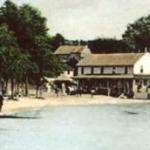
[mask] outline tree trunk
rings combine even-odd
[[[15,84],[17,84],[16,87],[16,92],[19,96],[20,94],[20,82],[19,81]]]
[[[2,78],[0,76],[0,86],[1,84],[0,89],[0,93],[2,93],[2,85],[3,87],[2,82]]]
[[[39,85],[37,83],[36,88],[36,98],[40,97],[39,96]]]
[[[8,85],[8,79],[6,79],[5,81],[4,92],[5,90],[5,95],[8,95],[8,89],[7,91]]]
[[[4,79],[1,83],[1,88],[2,96],[6,95],[5,94],[4,83],[5,85],[4,81]]]
[[[36,98],[39,98],[39,93],[40,81],[40,77],[42,76],[38,75],[36,79]]]
[[[11,98],[14,99],[14,80],[15,79],[11,78]]]
[[[28,96],[28,76],[26,76],[25,83],[25,96]]]

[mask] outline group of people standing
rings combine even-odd
[[[70,85],[72,86],[65,84],[61,84],[57,85],[59,84],[54,84],[52,87],[52,91],[54,92],[56,96],[69,95],[78,95],[79,93],[80,97],[84,92],[85,94],[85,90],[84,87],[75,85]],[[90,90],[91,97],[96,94],[96,90],[93,86]]]
[[[56,93],[54,94],[58,96],[61,95],[70,95],[74,94],[74,91],[76,91],[75,87],[71,86],[68,86],[64,84],[60,85],[62,86],[54,85],[53,87],[53,91]]]

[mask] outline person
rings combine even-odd
[[[54,90],[55,90],[56,97],[57,96],[59,96],[59,90],[57,86],[56,86]]]
[[[0,93],[0,113],[2,111],[3,101],[4,99],[2,95]]]
[[[79,86],[78,92],[81,97],[82,95],[82,91],[83,93],[82,89],[82,88],[83,87]]]
[[[62,88],[61,86],[62,92],[63,97],[65,94],[66,96],[66,87],[64,83],[62,83]]]
[[[91,97],[92,99],[95,93],[95,88],[91,88]]]

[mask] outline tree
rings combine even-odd
[[[7,59],[12,63],[9,63],[5,66],[9,66],[4,69],[5,71],[5,75],[6,73],[9,79],[10,77],[10,73],[12,72],[11,76],[12,86],[14,82],[14,80],[18,82],[25,82],[26,84],[26,94],[28,93],[27,90],[27,80],[31,81],[31,80],[36,83],[37,91],[38,91],[40,84],[41,86],[40,80],[45,76],[53,76],[61,72],[63,67],[59,60],[52,53],[52,51],[50,43],[50,38],[47,32],[48,30],[47,26],[46,25],[46,18],[42,16],[39,10],[29,5],[23,5],[19,7],[11,1],[7,0],[4,4],[0,9],[0,25],[5,24],[3,23],[7,24],[7,30],[11,32],[13,31],[15,42],[17,46],[16,48],[12,49],[10,55],[7,56]],[[13,44],[9,41],[6,41],[6,45],[7,47],[7,43],[10,42],[10,45]],[[14,89],[13,85],[11,89]]]
[[[59,46],[64,45],[65,41],[65,38],[60,34],[58,33],[50,39],[50,45],[52,46],[52,50],[55,51]]]
[[[139,50],[142,52],[146,49],[150,49],[150,15],[149,15],[145,17],[142,17],[134,22],[135,23],[130,24],[127,26],[127,30],[125,32],[122,37],[123,37],[124,41],[126,41],[128,45],[136,51],[140,51]]]
[[[46,35],[48,30],[48,29],[46,26],[46,18],[42,16],[39,10],[29,5],[25,4],[19,7],[16,4],[9,0],[7,0],[4,4],[0,9],[0,24],[2,24],[4,23],[8,25],[9,30],[14,31],[15,35],[17,39],[17,42],[19,46],[22,50],[30,50],[33,46],[33,44],[34,36],[41,35]]]
[[[38,71],[33,75],[35,75],[34,78],[36,82],[36,95],[38,98],[39,94],[39,88],[42,84],[43,83],[43,79],[46,75],[47,76],[53,77],[59,74],[63,71],[64,67],[62,63],[56,57],[51,51],[50,45],[49,42],[49,37],[47,36],[38,36],[36,37],[34,42],[35,48],[34,50],[38,51],[38,53],[34,53],[33,60],[38,67]]]
[[[5,25],[0,26],[0,61],[1,59],[0,64],[1,81],[4,80],[8,81],[8,79],[11,79],[11,95],[13,95],[14,86],[13,83],[15,75],[14,68],[15,66],[13,64],[16,59],[16,57],[19,51],[18,48],[16,41],[16,39],[13,32],[8,30],[8,29],[7,25],[3,24]],[[3,90],[3,87],[2,88]]]
[[[24,83],[25,94],[24,92],[25,96],[28,96],[28,85],[29,81],[28,81],[30,74],[32,74],[36,72],[37,72],[38,68],[36,64],[30,60],[30,55],[26,54],[18,53],[18,55],[13,65],[15,66],[15,70],[14,70],[15,72],[16,80],[18,84],[18,89],[19,87],[20,82],[22,84],[22,88]],[[19,89],[16,90],[18,90],[17,93],[19,93]]]
[[[94,53],[125,53],[130,51],[130,49],[126,43],[124,41],[115,39],[105,38],[99,38],[97,39],[88,41],[88,46],[92,51]]]
[[[18,37],[17,39],[18,34],[20,31],[21,25],[19,20],[20,16],[19,13],[19,9],[16,4],[8,0],[6,0],[3,6],[1,7],[0,8],[0,25],[6,24],[8,26],[8,30],[13,31],[14,33],[15,38],[16,36],[17,44],[18,42]]]

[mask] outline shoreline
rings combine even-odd
[[[47,96],[43,99],[37,99],[33,97],[22,97],[17,101],[9,100],[5,100],[4,103],[1,114],[9,114],[21,111],[25,109],[38,109],[46,107],[59,106],[78,106],[97,105],[109,105],[128,104],[136,104],[143,103],[141,104],[150,103],[150,100],[145,100],[129,99],[125,99],[110,97],[106,96],[98,95],[91,97],[91,95],[84,95],[80,96]]]

